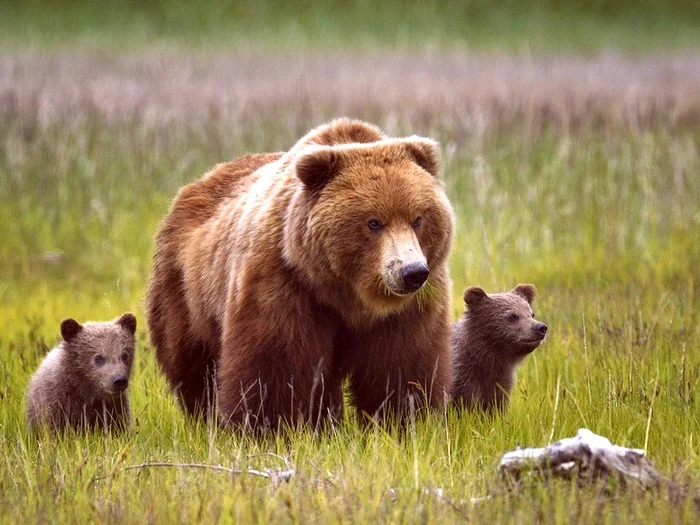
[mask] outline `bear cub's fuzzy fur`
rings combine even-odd
[[[515,370],[519,363],[542,343],[547,332],[547,325],[535,320],[531,305],[536,292],[532,284],[520,284],[510,292],[493,294],[488,294],[480,287],[468,287],[463,295],[467,309],[463,317],[454,324],[452,339],[453,359],[453,376],[452,397],[458,406],[490,412],[495,408],[501,410],[506,408],[515,377]]]
[[[136,320],[133,314],[127,312],[114,322],[89,322],[82,325],[70,317],[61,323],[62,340],[45,358],[31,379],[27,395],[27,413],[28,425],[32,430],[44,425],[56,430],[71,428],[78,430],[88,430],[96,428],[125,429],[130,426],[130,414],[127,390],[134,356]]]

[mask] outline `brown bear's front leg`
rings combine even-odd
[[[447,319],[443,316],[430,322],[419,323],[397,319],[390,320],[363,336],[349,339],[350,344],[343,352],[357,357],[350,375],[350,389],[355,406],[360,410],[379,420],[395,417],[400,420],[409,415],[412,408],[428,407],[435,408],[443,406],[451,380],[449,333]]]
[[[158,364],[166,377],[172,390],[177,396],[182,407],[188,415],[198,416],[203,415],[208,417],[214,401],[214,376],[220,331],[217,326],[209,335],[209,341],[203,341],[200,335],[193,332],[190,314],[182,284],[183,272],[167,260],[158,265],[149,285],[147,317],[152,344],[155,348]]]
[[[264,316],[269,322],[261,322],[260,318],[244,313],[232,320],[225,332],[217,375],[218,408],[220,420],[225,424],[257,432],[264,430],[281,430],[284,426],[311,425],[315,430],[342,415],[342,378],[333,376],[330,363],[332,334],[327,326],[295,319],[293,323],[286,323],[283,316]]]

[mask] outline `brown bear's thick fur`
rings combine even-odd
[[[221,421],[256,430],[341,417],[343,402],[343,381],[348,378],[352,400],[359,410],[375,416],[404,412],[408,393],[431,406],[440,405],[450,384],[449,309],[451,287],[446,260],[453,239],[454,217],[439,178],[439,157],[436,143],[425,138],[388,139],[374,126],[344,118],[311,131],[287,152],[251,155],[217,166],[203,178],[181,189],[157,236],[155,261],[148,292],[148,322],[160,365],[188,414],[208,409],[216,398]]]
[[[453,384],[451,392],[453,400],[460,406],[490,411],[496,408],[501,410],[506,408],[509,394],[513,386],[516,366],[543,341],[547,331],[547,325],[535,320],[531,307],[535,294],[535,287],[530,284],[521,284],[508,293],[488,294],[478,287],[469,287],[463,295],[467,310],[463,317],[455,323],[452,337],[453,359]]]
[[[67,428],[82,429],[105,428],[112,429],[126,429],[130,423],[129,401],[127,391],[134,356],[136,320],[132,314],[128,312],[113,322],[79,324],[75,319],[65,319],[61,325],[62,342],[47,355],[31,379],[27,395],[27,415],[29,428],[47,426],[55,431]]]

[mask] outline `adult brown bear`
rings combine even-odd
[[[453,238],[454,216],[439,179],[439,153],[435,141],[419,137],[387,138],[375,127],[360,121],[340,119],[311,131],[287,152],[251,155],[217,166],[200,180],[182,188],[160,230],[148,294],[148,323],[160,365],[187,412],[195,413],[216,404],[222,422],[256,430],[339,418],[343,408],[343,382],[347,377],[352,402],[361,411],[379,418],[404,414],[411,396],[419,405],[440,406],[451,381],[449,308],[452,295],[446,260]]]

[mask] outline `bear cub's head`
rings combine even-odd
[[[72,371],[83,378],[86,383],[92,387],[95,396],[104,398],[120,394],[127,389],[132,367],[135,349],[136,317],[128,312],[113,322],[89,322],[82,325],[73,318],[65,319],[61,325],[61,333],[64,340],[64,349],[68,358],[68,365]]]
[[[535,287],[531,284],[520,284],[510,292],[494,294],[488,294],[480,287],[468,287],[464,294],[464,300],[467,306],[467,313],[472,329],[478,331],[481,337],[499,347],[505,353],[514,357],[524,356],[535,350],[543,341],[547,332],[547,325],[536,320],[531,305],[535,295]]]

